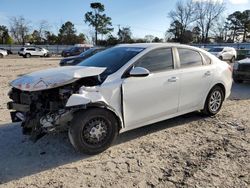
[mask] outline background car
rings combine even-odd
[[[84,52],[77,56],[68,57],[61,60],[59,64],[61,66],[71,66],[76,65],[82,61],[92,56],[97,53],[102,51],[106,49],[105,48],[99,47],[94,47],[96,48],[92,48]]]
[[[0,48],[0,50],[4,50],[7,51],[8,56],[9,54],[13,54],[11,50],[3,48]]]
[[[209,52],[217,57],[222,60],[232,61],[231,62],[233,63],[237,57],[237,53],[235,49],[231,47],[216,47],[209,49],[208,53]]]
[[[0,49],[0,58],[2,58],[8,55],[7,51],[5,50]]]
[[[36,56],[45,57],[50,56],[50,54],[48,50],[44,48],[38,47],[24,47],[20,49],[18,53],[19,55],[25,57],[23,58],[28,58],[32,56]]]
[[[242,83],[244,81],[250,81],[250,54],[249,51],[246,58],[236,62],[235,63],[233,67],[233,79],[235,83]]]
[[[89,47],[83,46],[85,47],[79,46],[75,46],[70,48],[69,48],[62,51],[61,56],[63,57],[76,56],[89,49],[91,48]]]

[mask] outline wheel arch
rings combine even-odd
[[[213,85],[208,91],[206,95],[206,98],[204,99],[202,107],[204,108],[205,105],[210,92],[212,91],[214,87],[218,86],[219,87],[223,90],[223,102],[225,100],[226,90],[226,89],[223,83],[217,83]]]
[[[123,120],[121,116],[120,118],[120,115],[110,106],[103,102],[98,102],[94,103],[90,103],[83,106],[85,107],[80,108],[73,113],[79,113],[81,111],[86,111],[90,109],[96,109],[94,108],[100,109],[104,109],[112,113],[116,119],[118,124],[118,130],[120,131],[123,127]]]

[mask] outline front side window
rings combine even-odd
[[[173,69],[173,64],[172,49],[168,48],[166,49],[160,49],[154,50],[150,52],[145,55],[140,59],[138,61],[135,65],[137,67],[141,67],[145,68],[151,72],[155,72],[162,71],[170,69]]]
[[[178,49],[178,50],[180,61],[181,68],[185,68],[197,66],[201,66],[202,64],[202,58],[200,54],[196,51],[188,49],[183,49],[182,48]]]

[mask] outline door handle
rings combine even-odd
[[[208,71],[203,75],[208,76],[212,75],[211,74],[211,73],[212,72]]]
[[[168,79],[168,82],[175,82],[180,78],[176,77],[172,77]]]

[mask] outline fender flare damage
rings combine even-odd
[[[73,108],[78,107],[78,110],[76,111],[74,111],[74,113],[78,111],[81,110],[85,110],[89,108],[102,108],[106,109],[110,111],[114,114],[118,121],[119,125],[119,129],[122,129],[124,126],[123,119],[116,111],[113,107],[111,107],[101,95],[99,92],[85,92],[81,94],[73,94],[68,100],[66,106],[66,108]]]

